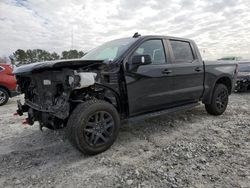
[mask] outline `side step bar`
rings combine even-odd
[[[131,123],[134,122],[141,121],[147,119],[159,116],[168,114],[176,112],[188,110],[195,107],[196,106],[197,106],[201,103],[195,102],[196,103],[191,103],[181,106],[179,106],[163,110],[149,113],[133,117],[130,118],[123,121],[128,123],[131,122]]]

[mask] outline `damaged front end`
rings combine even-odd
[[[19,100],[18,104],[18,108],[17,113],[21,116],[24,112],[28,112],[27,122],[32,125],[35,121],[39,121],[42,126],[51,126],[55,128],[61,125],[65,119],[69,116],[70,109],[70,105],[69,100],[71,96],[73,90],[78,89],[86,88],[95,84],[95,78],[97,74],[88,72],[84,73],[79,73],[74,70],[68,69],[64,69],[60,71],[49,71],[22,76],[16,76],[20,92],[25,94],[25,104],[22,106]]]
[[[23,93],[25,101],[23,105],[19,100],[18,105],[17,114],[22,115],[26,112],[28,113],[25,123],[33,125],[36,120],[40,123],[40,127],[46,127],[52,129],[56,129],[64,127],[71,112],[77,103],[97,97],[104,90],[94,86],[96,81],[100,76],[100,70],[103,69],[103,64],[99,62],[86,66],[79,66],[79,63],[71,64],[69,65],[66,61],[67,65],[63,64],[60,66],[56,63],[52,68],[50,63],[49,67],[43,65],[40,67],[36,65],[35,67],[30,70],[30,65],[28,72],[23,68],[15,71],[19,92]]]

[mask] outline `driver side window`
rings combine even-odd
[[[165,64],[166,62],[165,51],[163,45],[162,40],[158,39],[153,39],[155,40],[150,40],[146,41],[140,45],[134,53],[133,56],[138,55],[149,55],[151,58],[152,64]]]

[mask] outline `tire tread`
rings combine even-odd
[[[217,116],[223,114],[226,109],[225,107],[225,110],[221,112],[220,111],[219,112],[217,108],[214,99],[215,101],[215,96],[216,92],[220,89],[225,89],[227,90],[227,94],[228,96],[228,91],[227,87],[223,84],[216,84],[214,88],[212,99],[212,100],[211,104],[205,104],[205,108],[206,110],[209,114]]]

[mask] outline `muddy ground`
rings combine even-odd
[[[132,124],[127,124],[122,127],[117,141],[109,150],[96,156],[89,157],[85,156],[73,148],[64,137],[63,131],[51,131],[45,128],[43,132],[40,131],[37,124],[33,126],[22,125],[23,117],[13,116],[16,106],[15,102],[18,98],[12,98],[7,105],[0,107],[0,187],[100,187],[215,187],[250,187],[250,93],[233,94],[230,98],[229,106],[225,114],[219,117],[215,117],[207,114],[202,105],[188,111],[160,117]]]

